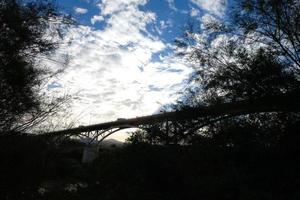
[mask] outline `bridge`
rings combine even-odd
[[[86,139],[90,143],[100,143],[109,136],[118,131],[129,128],[141,128],[150,127],[157,124],[165,126],[166,135],[172,126],[177,123],[181,123],[188,120],[196,122],[193,125],[195,130],[214,122],[225,118],[242,115],[255,113],[276,112],[300,112],[300,91],[289,93],[287,93],[279,95],[247,100],[232,102],[189,108],[171,112],[167,112],[151,115],[127,119],[119,119],[115,121],[85,126],[81,126],[74,128],[46,133],[49,135],[54,137],[63,138],[75,137],[76,138]]]

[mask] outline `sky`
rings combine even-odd
[[[224,18],[229,4],[226,0],[57,0],[58,9],[63,13],[70,14],[77,24],[65,30],[64,39],[55,54],[51,55],[51,59],[59,62],[47,62],[48,67],[54,70],[64,69],[62,73],[50,80],[47,86],[48,93],[55,94],[70,94],[73,99],[67,110],[72,113],[67,120],[75,122],[75,126],[99,123],[116,120],[118,118],[128,118],[152,114],[158,112],[161,106],[175,101],[187,86],[187,80],[193,70],[186,61],[174,54],[175,47],[174,40],[183,34],[185,24],[192,20],[200,23],[208,17],[220,19]],[[67,58],[68,62],[65,66],[59,63]],[[119,139],[125,136],[118,135]]]

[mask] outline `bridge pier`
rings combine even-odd
[[[90,163],[94,161],[97,158],[98,154],[99,147],[98,143],[94,143],[94,138],[88,137],[92,134],[88,133],[88,136],[82,140],[84,144],[83,152],[82,157],[81,163]]]
[[[82,163],[90,163],[94,161],[98,156],[98,151],[99,149],[98,145],[86,144],[83,150],[82,161]]]

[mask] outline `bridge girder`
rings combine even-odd
[[[179,127],[175,127],[176,123],[182,121],[187,120],[208,119],[201,124],[198,123],[196,128],[200,128],[206,124],[216,121],[223,118],[254,113],[271,112],[300,112],[300,90],[292,92],[274,96],[265,97],[257,99],[246,100],[207,106],[201,106],[184,110],[157,114],[147,116],[128,119],[117,120],[115,121],[92,125],[86,126],[81,126],[76,128],[52,132],[47,134],[56,137],[62,136],[67,138],[70,137],[90,137],[94,140],[102,141],[110,135],[120,130],[128,128],[145,128],[143,126],[166,123],[166,133],[170,128],[170,124],[175,130]]]

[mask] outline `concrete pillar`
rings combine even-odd
[[[97,158],[98,154],[98,149],[97,145],[86,145],[83,150],[82,163],[90,163],[92,162]]]

